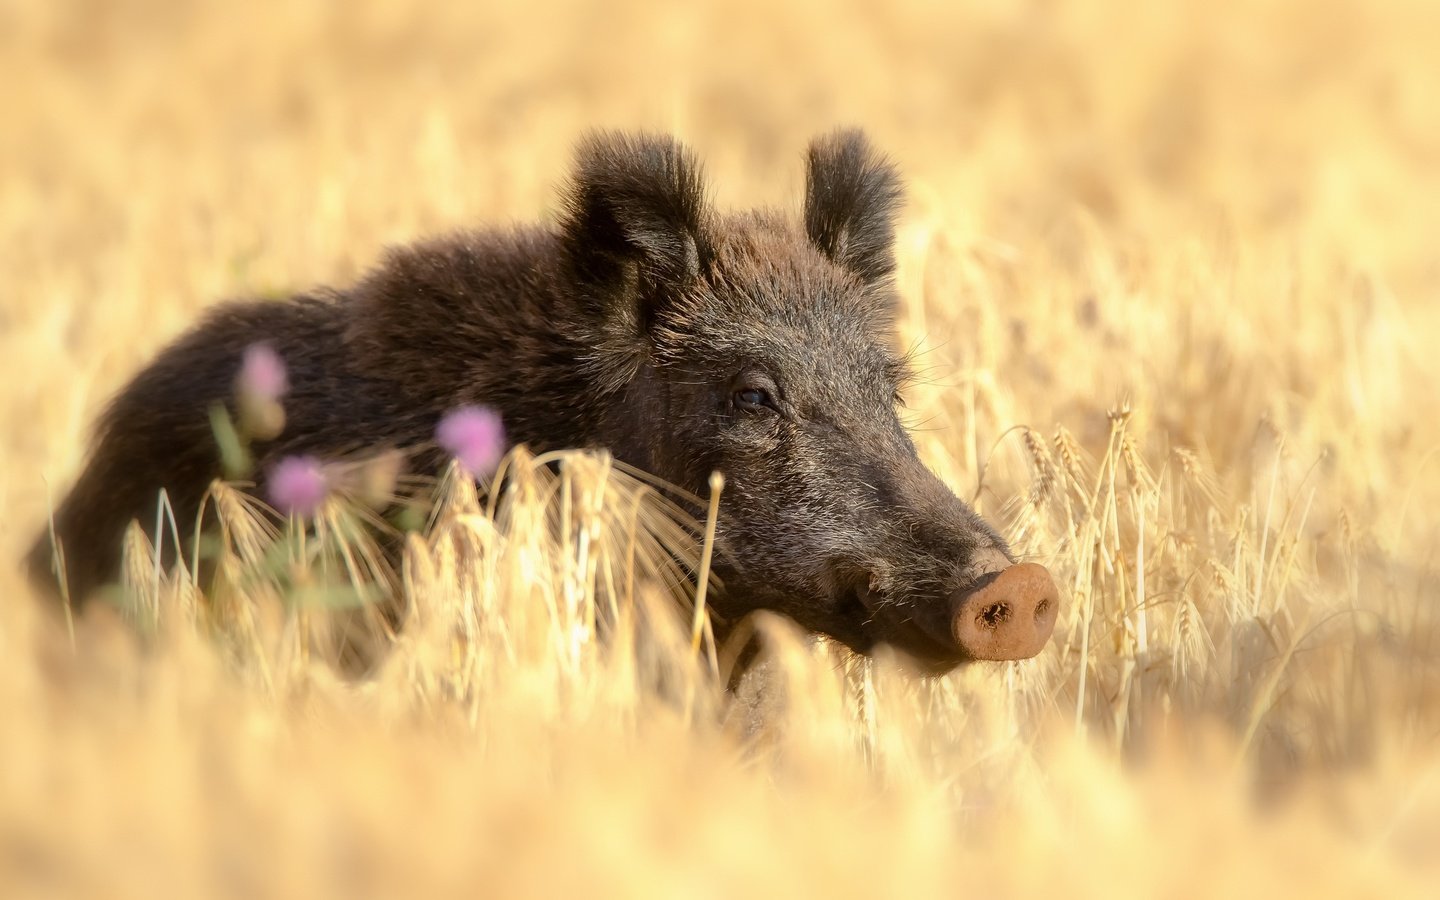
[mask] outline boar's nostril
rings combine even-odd
[[[959,649],[973,660],[1015,660],[1029,658],[1039,653],[1052,633],[1058,610],[1058,591],[1050,574],[1042,565],[1023,563],[1008,567],[983,586],[952,598],[951,615],[953,635]]]
[[[1011,616],[1011,609],[1009,605],[1004,603],[995,603],[983,608],[980,613],[980,618],[986,627],[995,628],[1004,623]]]

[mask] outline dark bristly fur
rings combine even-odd
[[[425,447],[441,414],[461,404],[487,404],[502,412],[510,438],[537,450],[594,445],[702,496],[712,470],[726,473],[715,566],[726,588],[712,602],[723,619],[767,607],[862,651],[889,641],[944,668],[964,660],[950,644],[946,600],[1009,558],[1004,541],[922,465],[893,408],[901,364],[891,347],[893,220],[902,193],[898,175],[857,131],[842,131],[817,139],[809,149],[803,223],[771,210],[719,215],[708,205],[701,169],[688,150],[667,136],[596,133],[583,139],[558,226],[462,232],[389,252],[381,265],[353,287],[278,301],[220,306],[122,390],[100,422],[92,460],[55,516],[72,595],[80,599],[117,574],[121,534],[131,518],[153,522],[157,492],[164,487],[181,523],[193,520],[200,498],[220,468],[206,410],[228,399],[245,346],[270,341],[289,366],[288,425],[278,439],[255,447],[261,469],[283,454],[339,455],[371,446]],[[31,553],[31,568],[52,584],[50,540],[42,536]],[[434,450],[418,454],[415,465],[432,473],[444,462]]]

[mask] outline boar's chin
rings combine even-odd
[[[918,675],[941,676],[972,660],[958,645],[922,626],[914,616],[915,607],[883,597],[863,582],[836,585],[821,593],[784,590],[774,583],[753,581],[749,572],[721,562],[713,569],[724,589],[709,599],[716,613],[733,624],[757,608],[783,611],[802,628],[825,635],[860,655],[873,656],[883,646],[898,653],[902,665]]]

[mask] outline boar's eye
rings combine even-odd
[[[767,407],[771,405],[771,399],[768,393],[762,389],[756,388],[748,388],[737,392],[735,396],[738,406],[754,408]]]
[[[732,395],[732,402],[736,409],[747,412],[757,413],[762,412],[778,412],[779,408],[775,398],[776,391],[773,382],[762,376],[750,376],[737,384]]]

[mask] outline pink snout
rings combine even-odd
[[[1020,660],[1035,656],[1042,650],[1052,633],[1059,611],[1059,594],[1053,579],[1046,568],[1034,563],[1020,563],[1004,569],[993,580],[976,590],[955,597],[952,601],[952,623],[953,635],[961,650],[974,660]]]

